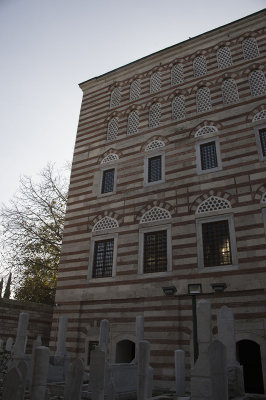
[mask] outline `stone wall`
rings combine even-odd
[[[0,299],[0,338],[5,342],[10,336],[15,340],[16,335],[17,331],[18,321],[20,312],[28,312],[29,314],[28,338],[27,345],[27,350],[30,351],[31,347],[32,341],[36,339],[37,335],[41,335],[42,339],[44,345],[48,345],[50,333],[52,318],[53,307],[49,305],[34,303],[20,302],[15,300],[7,299]]]

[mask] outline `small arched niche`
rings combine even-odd
[[[135,356],[135,343],[130,340],[120,340],[116,345],[116,355],[115,362],[118,363],[130,363],[134,360]]]

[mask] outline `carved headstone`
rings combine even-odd
[[[150,351],[150,343],[147,341],[140,341],[139,344],[139,350],[138,371],[138,377],[137,398],[139,400],[143,400],[147,399],[148,395],[149,379],[149,373]]]
[[[105,373],[106,359],[106,354],[104,351],[97,347],[96,349],[91,352],[90,369],[90,382],[92,394],[92,400],[104,400]]]
[[[226,348],[220,341],[216,340],[209,346],[208,355],[210,363],[211,376],[212,390],[212,400],[228,400],[228,384],[226,362]]]
[[[22,379],[21,390],[20,394],[22,399],[24,399],[24,395],[27,382],[28,366],[28,365],[25,360],[20,360],[17,368],[19,369],[21,376]]]
[[[22,393],[22,384],[23,386],[22,378],[21,374],[18,368],[14,367],[9,370],[4,379],[3,383],[3,387],[2,400],[23,400],[24,398],[24,393]]]
[[[13,353],[15,357],[23,357],[25,352],[27,336],[27,332],[29,319],[29,314],[24,312],[21,312],[19,316],[19,320],[18,325],[17,334],[15,342],[13,349]]]
[[[49,348],[42,346],[35,348],[35,355],[34,360],[32,380],[31,389],[31,400],[45,400],[46,398],[47,391],[46,387],[49,363]]]
[[[64,400],[79,400],[81,399],[83,382],[84,366],[82,360],[78,359],[75,359],[71,364],[68,370],[65,386],[64,391]]]
[[[109,337],[109,321],[105,319],[101,321],[100,326],[99,344],[100,350],[104,351],[107,355],[108,351]]]
[[[184,396],[185,392],[185,352],[182,350],[176,350],[175,353],[175,373],[176,391],[176,395],[179,396]]]
[[[60,316],[59,318],[58,335],[57,344],[57,348],[55,354],[56,357],[65,357],[67,353],[66,350],[66,341],[67,327],[68,321],[67,317],[63,316]]]
[[[10,337],[9,337],[6,342],[5,350],[9,352],[11,352],[13,347],[13,339]]]
[[[135,362],[138,362],[139,344],[140,341],[144,340],[144,317],[141,315],[136,317],[136,336],[135,353]]]

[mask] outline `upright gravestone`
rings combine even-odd
[[[150,351],[150,343],[147,341],[140,341],[139,344],[139,350],[138,371],[137,396],[137,400],[146,400],[148,396],[149,378],[149,373]]]
[[[109,321],[105,319],[101,321],[100,325],[99,344],[100,350],[104,351],[107,356],[108,351],[109,337]]]
[[[185,352],[182,350],[176,350],[175,353],[175,373],[176,391],[176,395],[179,396],[184,396],[185,394]]]
[[[27,313],[22,312],[19,316],[19,320],[18,325],[17,334],[15,342],[13,349],[13,353],[15,357],[16,358],[20,358],[24,356],[25,352],[27,336],[27,332],[29,319],[29,314]]]
[[[209,301],[205,300],[200,300],[197,305],[197,321],[199,356],[197,361],[194,367],[191,371],[191,400],[212,400],[212,391],[211,376],[209,360],[208,355],[208,348],[211,343],[211,305]]]
[[[105,375],[106,365],[106,353],[98,347],[96,349],[91,352],[90,367],[90,378],[91,392],[92,392],[91,396],[92,400],[104,400]]]
[[[47,387],[46,389],[48,371],[49,363],[49,348],[42,346],[35,348],[35,355],[34,360],[32,380],[31,389],[31,400],[45,400],[47,393]]]
[[[28,366],[27,362],[23,360],[20,360],[17,367],[20,372],[22,381],[21,386],[21,390],[20,395],[22,399],[24,399],[24,395],[27,382]]]
[[[135,353],[135,360],[136,364],[138,362],[139,346],[139,342],[143,340],[144,340],[144,317],[141,315],[140,315],[136,317],[136,336]]]
[[[13,339],[10,337],[9,337],[6,342],[5,350],[9,352],[11,352],[13,347]]]
[[[211,374],[212,394],[212,400],[228,400],[228,384],[226,362],[226,348],[220,341],[216,340],[209,346],[208,354],[210,365]]]
[[[24,392],[22,397],[22,393],[22,383],[23,385],[21,373],[17,367],[12,367],[8,372],[5,377],[3,383],[3,385],[2,400],[23,400],[24,398]]]
[[[66,355],[67,354],[66,349],[66,341],[67,327],[68,321],[67,317],[63,316],[60,316],[59,319],[58,333],[57,346],[55,354],[55,357],[64,358]]]
[[[3,351],[4,346],[4,342],[1,338],[0,340],[0,351]]]
[[[226,349],[226,359],[228,379],[229,393],[230,398],[242,396],[244,395],[244,388],[243,369],[240,365],[236,359],[236,351],[235,332],[235,328],[234,315],[231,309],[226,306],[220,308],[217,314],[218,336],[219,340],[225,345]]]
[[[68,370],[68,371],[65,384],[64,393],[64,400],[80,400],[82,395],[83,376],[84,372],[84,366],[82,360],[78,359],[75,359],[71,364]]]
[[[40,346],[42,346],[42,342],[41,337],[39,334],[36,339],[37,340],[34,340],[32,347],[31,361],[30,364],[30,372],[29,374],[30,384],[32,381],[33,367],[34,363],[35,353],[35,349]]]

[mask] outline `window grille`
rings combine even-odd
[[[232,65],[232,59],[230,49],[230,48],[225,46],[220,48],[219,48],[216,55],[217,57],[217,61],[218,67],[219,69],[223,69],[228,67]]]
[[[244,59],[251,59],[255,58],[259,56],[259,51],[256,39],[251,37],[247,38],[248,39],[243,40],[242,44],[243,54]]]
[[[139,99],[141,92],[141,85],[140,80],[136,80],[134,81],[133,81],[130,87],[130,100],[135,100]]]
[[[102,183],[101,192],[102,194],[106,193],[113,192],[114,188],[114,179],[115,169],[113,168],[114,169],[104,170],[103,172],[102,179]]]
[[[151,151],[165,146],[165,143],[163,141],[159,140],[155,140],[151,142],[145,147],[145,152]]]
[[[148,159],[148,182],[153,182],[158,181],[162,179],[162,166],[161,164],[162,162],[160,154],[159,156],[152,157]]]
[[[235,103],[239,101],[239,98],[237,86],[235,80],[231,78],[227,79],[225,79],[222,84],[222,89],[223,103],[226,104],[230,104]]]
[[[210,196],[210,197],[202,202],[198,207],[196,212],[197,214],[226,209],[230,209],[231,207],[231,205],[229,201],[225,199],[214,196]]]
[[[265,192],[262,197],[261,202],[261,203],[266,204],[266,192]]]
[[[203,251],[204,259],[204,267],[212,267],[219,266],[228,265],[232,264],[232,258],[230,241],[229,226],[227,220],[221,220],[202,224]]]
[[[183,67],[181,64],[177,64],[173,66],[171,70],[171,84],[172,86],[183,83],[184,82]]]
[[[118,132],[118,119],[116,116],[109,121],[107,131],[107,141],[111,141],[116,139]]]
[[[138,132],[139,120],[139,113],[135,110],[134,110],[129,114],[128,119],[127,134],[130,135]]]
[[[156,206],[155,206],[144,214],[141,219],[140,222],[141,223],[147,223],[161,220],[170,219],[171,217],[171,215],[169,211],[160,207]]]
[[[114,239],[106,239],[108,240],[96,241],[95,244],[94,249],[93,272],[93,278],[97,278],[110,277],[112,276],[113,258],[114,244]]]
[[[153,73],[150,79],[150,93],[154,93],[160,91],[161,89],[161,77],[159,72],[154,72],[156,73]]]
[[[160,103],[155,103],[150,107],[149,120],[149,125],[150,127],[154,127],[160,125],[161,113],[161,107]]]
[[[201,163],[201,169],[204,170],[215,168],[218,166],[216,150],[216,146],[215,141],[211,142],[210,142],[200,145]]]
[[[259,129],[259,134],[261,146],[261,149],[263,157],[265,157],[266,155],[266,128],[261,128],[263,129]]]
[[[266,89],[265,76],[262,70],[253,70],[249,75],[249,81],[251,93],[251,95],[255,97],[261,95],[265,94]]]
[[[218,131],[216,127],[212,126],[205,126],[201,128],[195,133],[195,138],[198,137],[199,137],[209,134],[213,133],[217,133]]]
[[[110,103],[110,108],[116,107],[119,106],[121,99],[121,92],[119,87],[118,87],[114,89],[113,90],[111,94]]]
[[[212,107],[210,95],[210,91],[208,87],[200,87],[198,91],[196,97],[197,106],[197,110],[198,112],[202,112],[207,111],[212,109]]]
[[[113,218],[109,217],[106,216],[97,222],[94,226],[92,230],[92,232],[95,232],[103,230],[112,229],[119,227],[117,220]]]
[[[144,241],[143,264],[143,272],[146,273],[162,272],[167,270],[167,230],[162,230],[155,232],[144,233]]]
[[[172,118],[178,120],[184,119],[186,115],[185,102],[185,97],[181,95],[182,96],[177,96],[173,99],[172,106]]]
[[[262,110],[254,116],[252,122],[255,122],[261,120],[266,119],[266,110]]]
[[[207,67],[206,60],[205,56],[201,55],[201,56],[196,57],[193,64],[194,76],[197,77],[202,76],[206,74],[207,74]]]
[[[103,158],[103,160],[101,162],[102,166],[104,164],[110,163],[119,159],[118,155],[114,153],[111,153],[109,154]]]

